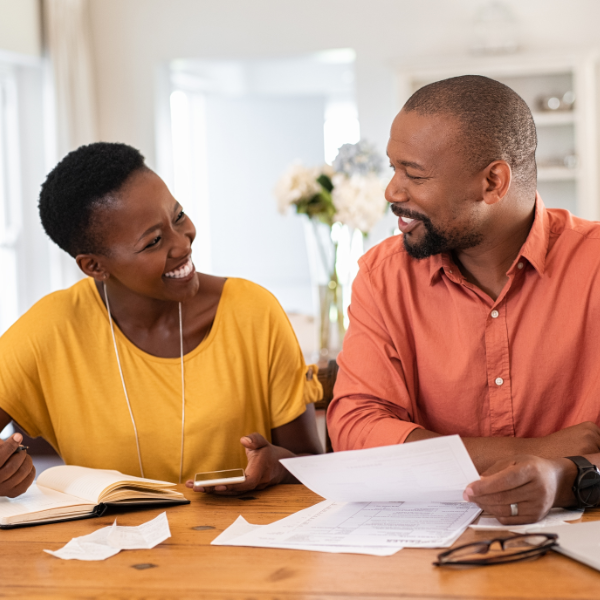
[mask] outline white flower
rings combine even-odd
[[[277,182],[273,191],[278,203],[278,209],[281,214],[286,214],[291,205],[304,198],[311,198],[321,191],[321,187],[317,180],[322,171],[317,168],[308,168],[303,166],[301,162],[297,161],[288,167],[288,168]]]
[[[332,198],[336,211],[335,220],[359,230],[364,233],[368,233],[383,216],[387,204],[384,194],[385,188],[380,178],[374,173],[366,175],[354,175],[349,178],[342,174],[335,175],[333,179],[334,189],[332,193]]]

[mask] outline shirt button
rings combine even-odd
[[[493,310],[491,313],[491,317],[495,319],[496,318],[499,316],[499,312],[497,310]]]
[[[518,269],[522,269],[524,265],[523,262],[519,262],[517,265]]]
[[[450,268],[448,271],[449,274],[452,274],[453,272],[452,268],[451,270]]]
[[[495,381],[496,385],[501,386],[504,382],[505,381],[501,378],[499,377],[495,379]]]

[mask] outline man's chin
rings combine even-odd
[[[423,242],[419,243],[413,243],[409,242],[408,237],[404,234],[403,239],[404,246],[409,256],[415,259],[420,260],[424,259],[436,254],[443,252],[443,250],[439,250],[435,248],[430,247],[428,244]]]

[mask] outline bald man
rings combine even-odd
[[[483,478],[467,487],[464,496],[508,524],[532,522],[544,516],[552,506],[599,505],[600,499],[600,401],[600,225],[574,217],[565,210],[546,209],[536,190],[536,128],[526,103],[507,86],[482,76],[464,76],[434,83],[415,92],[393,122],[387,151],[394,174],[385,194],[403,235],[387,239],[361,258],[359,273],[354,283],[349,327],[338,362],[340,370],[327,422],[335,450],[354,449],[416,441],[441,435],[459,434]]]

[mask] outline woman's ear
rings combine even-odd
[[[109,274],[104,267],[96,255],[92,254],[80,254],[75,259],[79,267],[83,273],[99,282],[107,280],[109,276]]]
[[[485,179],[483,199],[489,205],[497,203],[505,197],[508,192],[512,178],[511,166],[505,161],[501,160],[497,160],[489,164],[485,171]]]

